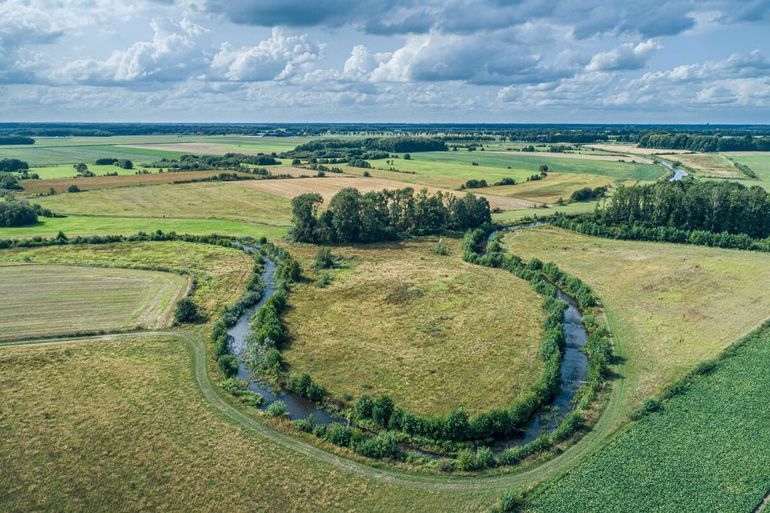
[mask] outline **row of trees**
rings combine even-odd
[[[177,159],[169,159],[165,158],[147,165],[147,167],[167,168],[170,170],[182,171],[204,169],[231,169],[236,170],[243,169],[243,165],[256,165],[260,166],[281,164],[273,155],[268,155],[264,154],[256,155],[248,155],[236,153],[230,153],[218,156],[210,155],[182,155]]]
[[[651,133],[642,135],[639,139],[638,146],[646,148],[680,149],[703,152],[746,151],[770,151],[770,137],[756,137],[749,135],[737,137],[733,136],[707,135],[698,135],[682,133]]]
[[[18,159],[12,158],[5,158],[0,160],[0,172],[18,172],[29,169],[29,166],[27,162]]]
[[[31,145],[35,143],[35,140],[31,137],[15,135],[0,135],[0,145]]]
[[[327,209],[320,213],[323,197],[318,193],[304,194],[292,199],[293,228],[291,234],[293,240],[300,242],[333,243],[367,242],[398,239],[406,236],[436,234],[448,230],[466,230],[491,222],[491,213],[488,201],[484,198],[468,194],[461,198],[439,192],[431,195],[424,189],[417,193],[411,188],[363,193],[353,188],[344,188],[332,198]]]
[[[594,220],[605,225],[639,225],[649,227],[671,227],[683,230],[701,230],[718,233],[743,234],[756,238],[770,237],[770,196],[763,188],[756,186],[749,187],[733,182],[722,182],[686,180],[679,182],[657,182],[653,184],[618,188],[603,208],[594,214]]]

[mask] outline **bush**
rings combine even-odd
[[[320,288],[324,288],[330,284],[332,280],[332,277],[330,273],[326,272],[323,272],[319,277],[316,282],[316,285]]]
[[[218,362],[220,369],[226,377],[232,377],[237,375],[238,368],[238,364],[237,357],[231,354],[226,354],[219,357]]]
[[[202,316],[196,303],[190,297],[185,297],[178,302],[176,308],[174,316],[176,323],[195,323],[202,320]]]
[[[325,432],[325,439],[331,443],[338,446],[348,447],[351,443],[352,439],[352,430],[345,426],[335,424],[328,427]]]
[[[268,416],[273,417],[282,417],[286,415],[286,404],[282,401],[278,400],[273,402],[269,405],[265,411]]]
[[[17,178],[13,175],[9,173],[0,172],[0,190],[23,190],[23,188],[18,182]]]
[[[401,451],[397,444],[396,438],[393,433],[385,431],[365,440],[357,445],[354,449],[360,454],[372,458],[378,459],[387,458],[398,459],[401,455]]]
[[[81,191],[81,190],[76,184],[72,184],[68,186],[67,191],[67,192],[72,193],[82,192]]]

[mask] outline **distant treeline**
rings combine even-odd
[[[243,164],[263,166],[268,165],[276,165],[281,163],[274,156],[262,154],[256,155],[248,155],[236,153],[229,153],[221,156],[203,155],[183,155],[176,159],[172,159],[164,158],[160,160],[146,165],[146,167],[161,168],[167,168],[171,170],[182,170],[229,169],[238,170],[243,168]]]
[[[35,143],[35,141],[32,137],[13,135],[0,135],[0,145],[31,145]]]
[[[747,151],[770,151],[770,137],[755,137],[750,135],[738,136],[704,135],[697,135],[681,133],[649,133],[641,136],[638,141],[639,147],[650,148],[679,149],[702,152]]]
[[[341,161],[347,161],[388,158],[391,153],[410,153],[430,151],[447,151],[447,146],[442,138],[410,137],[396,137],[345,139],[319,139],[298,146],[293,150],[281,155],[287,158],[316,159],[337,159]]]
[[[689,180],[680,182],[657,182],[653,184],[628,187],[618,187],[615,192],[595,215],[597,221],[609,225],[629,225],[640,224],[653,227],[668,226],[686,230],[702,230],[746,235],[757,238],[770,237],[770,197],[764,189],[758,186],[746,187],[740,183]]]
[[[438,234],[448,230],[466,230],[492,222],[489,204],[485,198],[467,194],[461,198],[439,192],[432,195],[425,189],[416,194],[413,189],[386,190],[362,194],[355,188],[344,188],[331,199],[328,209],[319,213],[319,208],[323,201],[322,195],[316,193],[299,195],[292,200],[293,226],[291,237],[297,242],[329,243],[371,242],[397,239],[414,235]]]

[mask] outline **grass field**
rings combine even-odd
[[[747,177],[737,169],[730,160],[723,155],[718,153],[689,153],[685,154],[679,154],[668,159],[681,162],[685,167],[702,177],[709,178],[725,178],[742,179]]]
[[[283,354],[293,370],[306,371],[338,397],[347,395],[357,397],[364,393],[390,395],[398,405],[417,413],[446,413],[460,405],[473,412],[510,404],[524,388],[535,381],[541,369],[538,353],[542,319],[541,298],[527,283],[504,271],[463,263],[459,240],[445,239],[452,252],[445,257],[432,252],[438,240],[333,248],[333,253],[345,257],[345,269],[334,271],[332,283],[323,289],[312,283],[297,286],[290,295],[290,309],[284,317],[293,343]],[[304,269],[310,269],[317,247],[304,245],[293,245],[288,248],[300,259]]]
[[[408,187],[418,190],[424,187],[395,180],[372,177],[366,178],[362,177],[330,176],[324,178],[304,178],[281,180],[265,180],[241,182],[236,186],[263,192],[262,193],[290,199],[300,194],[315,192],[321,194],[327,204],[334,194],[347,187],[354,187],[363,193],[371,191],[380,191],[386,189],[396,189]],[[532,201],[516,198],[484,194],[479,190],[474,190],[474,194],[486,197],[493,209],[510,210],[535,207],[537,203]],[[425,186],[430,193],[434,194],[439,191],[461,197],[465,192],[437,188],[429,186]]]
[[[723,361],[711,375],[699,378],[689,390],[665,403],[662,412],[653,414],[630,426],[605,447],[565,476],[533,494],[531,512],[682,512],[713,511],[743,513],[754,511],[770,489],[770,418],[767,406],[767,397],[770,384],[770,328],[750,337],[737,351],[736,355]]]
[[[289,200],[272,194],[260,192],[257,188],[250,186],[251,182],[214,182],[206,183],[157,185],[144,187],[106,189],[36,198],[36,202],[58,213],[78,215],[97,215],[111,217],[172,218],[179,219],[214,219],[269,224],[276,226],[288,226],[291,216]],[[287,182],[296,180],[269,180],[269,182]]]
[[[541,164],[547,164],[551,171],[556,172],[607,176],[614,180],[654,180],[663,175],[663,170],[656,165],[620,162],[597,159],[582,159],[536,155],[531,157],[525,153],[508,154],[492,152],[429,152],[413,154],[411,160],[395,159],[392,167],[404,171],[413,171],[419,174],[436,180],[435,186],[456,186],[470,178],[485,179],[491,183],[507,176],[522,181],[532,174],[536,174]],[[387,169],[391,166],[382,161],[371,161],[377,167]],[[445,185],[441,180],[449,180]]]
[[[117,269],[100,269],[84,267],[53,265],[1,265],[0,270],[0,295],[3,299],[3,307],[0,311],[0,341],[34,337],[55,336],[80,332],[109,331],[143,328],[159,328],[170,324],[175,303],[187,291],[189,280],[182,276],[170,273]]]
[[[627,181],[613,180],[608,176],[564,173],[553,173],[541,180],[520,183],[515,185],[503,186],[496,186],[480,189],[486,193],[520,198],[548,204],[555,204],[560,198],[568,200],[572,192],[585,187],[594,188],[604,186],[620,185]]]
[[[711,357],[770,317],[770,296],[765,292],[770,285],[770,261],[765,254],[686,245],[610,240],[581,235],[550,227],[508,233],[504,239],[511,252],[525,258],[535,257],[554,262],[593,287],[603,302],[621,353],[627,360],[628,374],[625,378],[628,391],[628,409],[635,407],[645,398],[655,393],[703,360]]]
[[[748,180],[742,183],[748,186],[753,185],[760,185],[770,192],[770,152],[733,152],[724,154],[729,156],[739,163],[747,165],[754,171],[757,176],[758,180]]]
[[[212,313],[224,305],[236,300],[251,272],[252,259],[240,250],[211,245],[173,241],[163,242],[138,242],[95,245],[91,244],[12,249],[0,251],[0,262],[20,262],[125,268],[153,268],[195,275],[196,281],[195,300],[207,313]],[[45,266],[30,266],[29,273],[34,274],[34,269],[43,269]],[[98,274],[103,269],[92,269]],[[87,275],[88,268],[82,268]]]
[[[166,184],[183,181],[200,179],[218,175],[221,171],[216,170],[202,171],[158,173],[156,169],[152,174],[125,174],[117,176],[102,176],[73,178],[75,177],[26,180],[21,181],[25,194],[39,194],[48,193],[51,188],[58,193],[66,192],[69,186],[75,184],[82,191],[97,190],[101,189]]]
[[[405,507],[414,512],[485,512],[495,500],[497,490],[454,490],[428,486],[412,486],[362,476],[322,462],[227,421],[204,401],[191,375],[190,358],[185,341],[174,337],[132,335],[94,341],[0,348],[0,430],[3,440],[0,448],[0,510],[9,513],[36,511],[87,511],[91,512],[178,511],[236,512],[273,511],[403,512]]]
[[[512,211],[493,213],[493,222],[505,224],[517,221],[527,217],[546,217],[559,212],[567,214],[573,214],[593,212],[598,202],[592,201],[590,202],[579,202],[567,204],[562,206],[554,205],[549,205],[548,208],[541,208],[525,209]]]
[[[33,167],[29,171],[39,174],[40,179],[49,179],[74,178],[77,174],[72,165],[68,164]],[[99,177],[108,173],[117,173],[121,176],[126,175],[134,175],[137,170],[146,169],[141,166],[135,165],[134,169],[125,169],[112,165],[96,165],[92,163],[86,163],[90,171]],[[157,169],[150,168],[149,172],[157,172]]]
[[[282,237],[288,232],[289,226],[278,226],[270,224],[212,219],[142,218],[138,217],[90,216],[71,215],[63,218],[39,218],[38,224],[32,226],[16,227],[0,227],[0,238],[55,237],[60,230],[69,236],[86,235],[132,234],[140,231],[151,232],[159,229],[165,232],[175,231],[179,233],[198,234],[204,235],[214,233],[233,236],[248,236],[257,238],[264,236],[273,239]]]

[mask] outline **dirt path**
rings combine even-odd
[[[768,505],[770,505],[770,491],[768,491],[768,492],[764,498],[757,506],[753,511],[753,513],[759,513],[763,512],[768,511]]]

